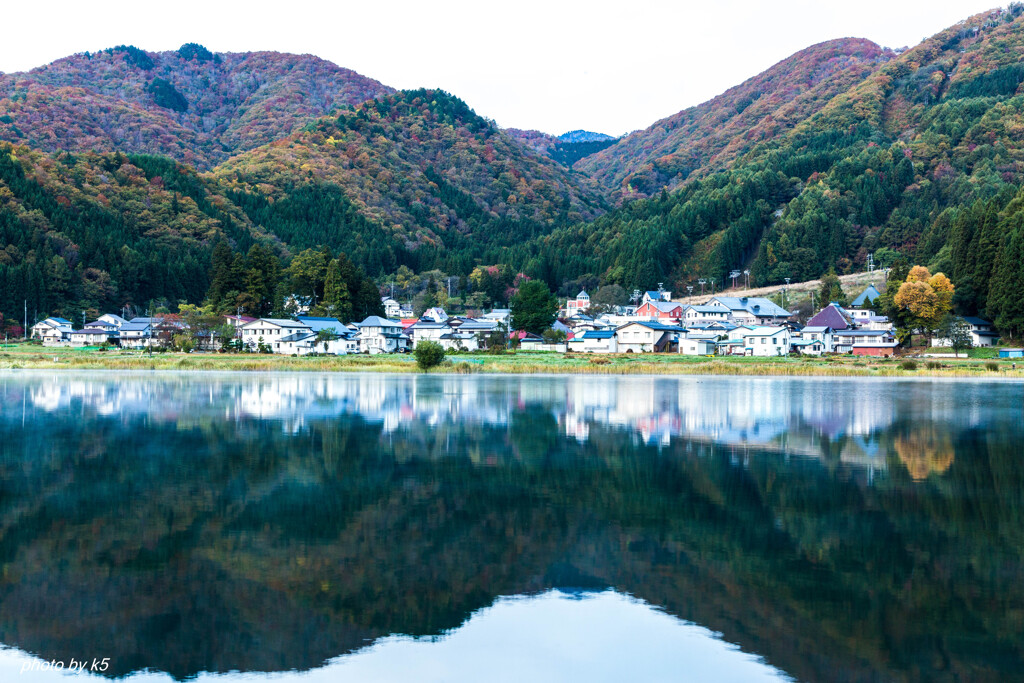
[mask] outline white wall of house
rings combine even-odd
[[[790,348],[790,335],[787,328],[771,328],[762,330],[752,331],[744,338],[744,347],[747,355],[766,357],[788,355]]]
[[[709,355],[714,355],[716,346],[715,341],[704,339],[681,339],[679,342],[679,353],[686,355],[700,356]]]
[[[664,330],[652,329],[637,323],[631,323],[621,327],[615,331],[615,337],[619,353],[635,352],[633,353],[653,352],[655,345],[662,337]]]

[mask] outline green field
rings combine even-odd
[[[517,351],[502,354],[472,353],[450,355],[433,373],[630,374],[693,374],[815,376],[871,376],[894,377],[921,376],[958,377],[1024,377],[1024,362],[991,359],[995,351],[986,349],[975,351],[969,359],[926,359],[913,361],[842,356],[820,358],[800,357],[768,358],[722,357],[711,358],[661,354],[588,355]],[[37,345],[21,344],[0,347],[0,369],[54,369],[235,371],[418,372],[412,355],[398,355],[322,357],[290,357],[248,354],[195,353],[146,353],[135,351],[52,348],[44,348]]]

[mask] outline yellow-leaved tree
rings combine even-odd
[[[909,314],[905,318],[910,327],[919,329],[930,337],[932,333],[951,310],[954,287],[951,281],[942,273],[931,274],[927,268],[922,266],[914,266],[910,271],[905,282],[901,284],[893,300],[895,305]]]

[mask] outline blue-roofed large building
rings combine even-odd
[[[332,331],[340,335],[349,331],[346,327],[339,319],[327,317],[298,316],[295,319],[315,333],[326,330]]]

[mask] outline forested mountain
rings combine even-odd
[[[0,142],[0,312],[9,320],[20,320],[25,299],[34,312],[78,317],[83,309],[119,310],[125,303],[143,307],[151,301],[202,301],[208,293],[215,245],[230,243],[229,261],[234,280],[218,288],[249,313],[272,312],[277,277],[293,255],[310,248],[342,253],[375,278],[405,266],[417,271],[443,267],[449,273],[467,275],[479,263],[525,262],[530,241],[562,224],[586,221],[602,212],[605,202],[578,175],[517,143],[456,98],[439,91],[419,90],[388,95],[319,120],[293,135],[238,156],[206,175],[164,157],[147,155],[46,153]]]
[[[371,274],[391,272],[400,264],[417,269],[441,268],[466,275],[478,263],[510,262],[515,256],[505,251],[548,233],[557,226],[591,219],[602,212],[606,203],[584,178],[521,145],[471,110],[464,102],[440,90],[415,90],[385,96],[321,120],[284,139],[237,156],[216,168],[210,176],[258,223],[298,250],[322,244],[343,249],[361,262]]]
[[[394,91],[381,83],[313,56],[265,52],[216,54],[199,45],[188,44],[173,52],[148,52],[129,45],[71,56],[25,73],[0,75],[0,138],[48,151],[115,151],[166,155],[205,170],[239,151],[251,149],[290,134],[304,124],[342,106],[353,105]]]
[[[560,136],[553,136],[539,131],[510,128],[503,130],[520,143],[536,151],[547,155],[564,166],[571,167],[581,159],[605,149],[615,143],[616,139],[607,135],[580,130],[569,131]]]
[[[21,320],[23,303],[27,300],[31,317],[62,313],[79,320],[82,310],[117,311],[127,303],[143,308],[153,299],[202,301],[209,285],[210,253],[215,242],[228,238],[242,250],[265,238],[253,229],[243,213],[220,195],[211,192],[193,170],[162,158],[111,154],[48,154],[0,142],[0,312],[11,320]]]
[[[866,39],[842,39],[825,42],[805,49],[709,101],[687,109],[623,138],[604,151],[579,161],[577,167],[589,174],[621,198],[652,195],[665,187],[674,187],[696,172],[699,176],[709,170],[720,170],[757,143],[784,133],[873,72],[893,55]]]

